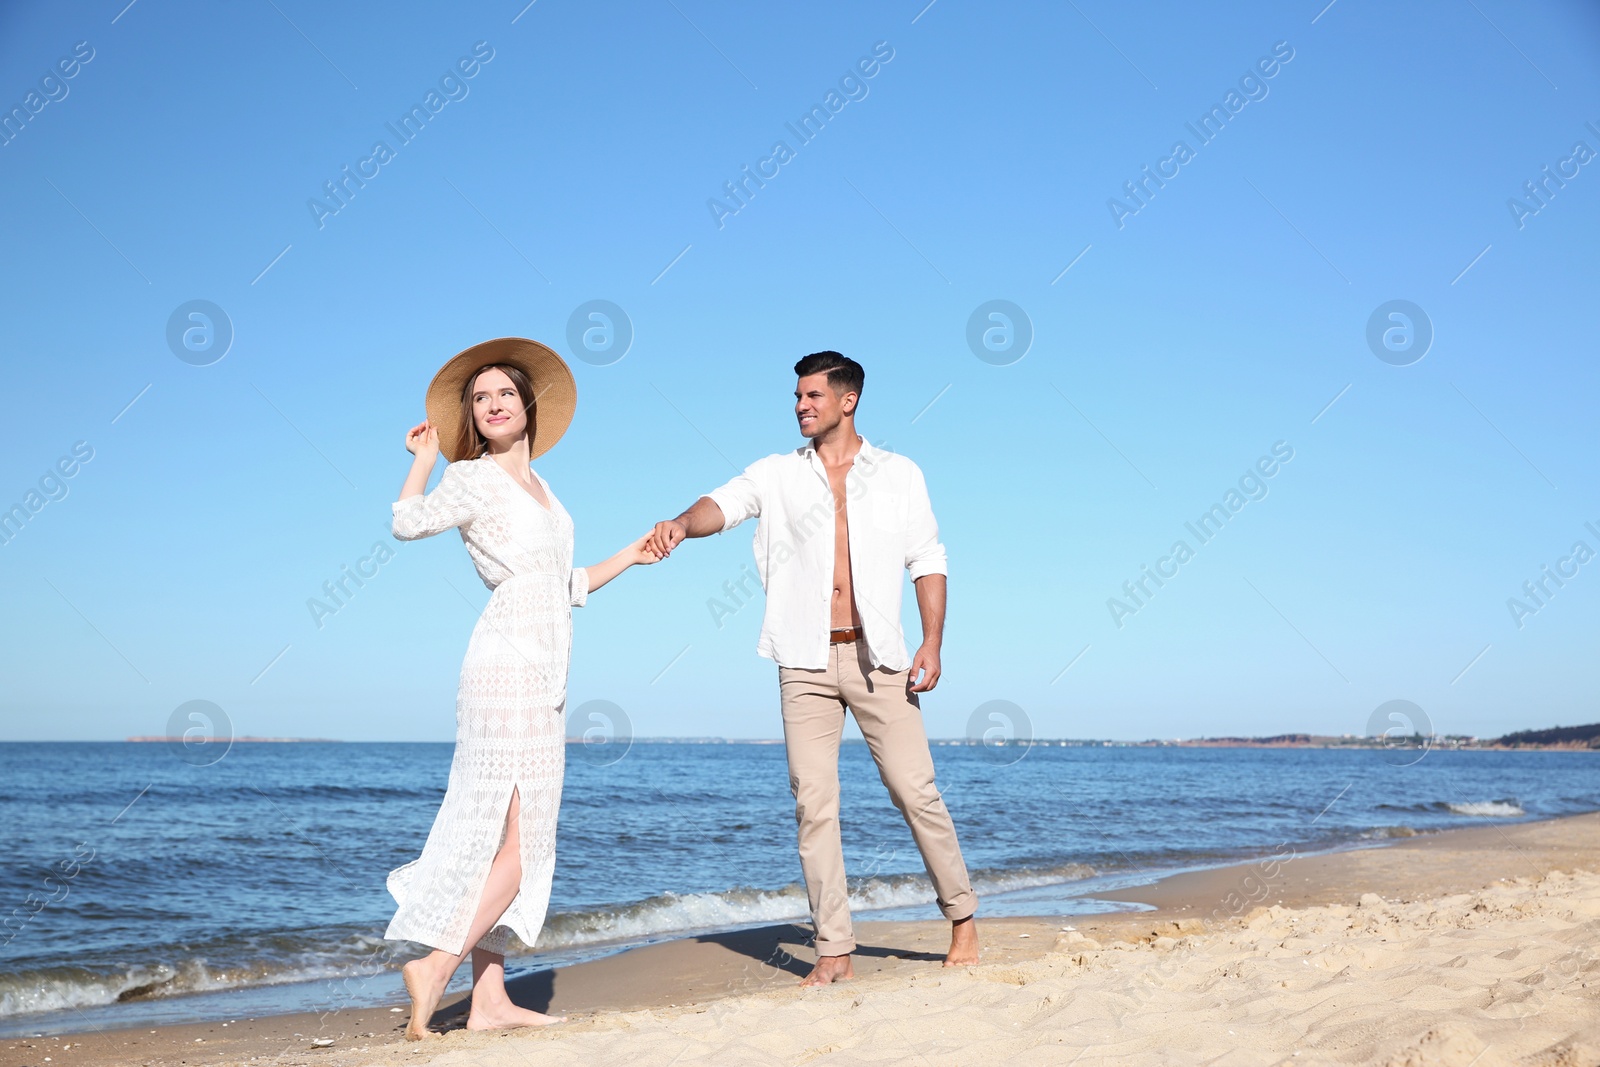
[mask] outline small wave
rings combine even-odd
[[[372,934],[326,929],[245,937],[197,945],[154,949],[152,955],[168,955],[170,959],[147,963],[41,967],[0,975],[0,1017],[178,996],[237,988],[375,975],[394,966],[386,958],[385,941]]]
[[[1498,817],[1505,818],[1521,816],[1527,814],[1516,798],[1501,798],[1493,800],[1466,802],[1437,801],[1408,804],[1379,804],[1375,806],[1376,810],[1399,812],[1450,814],[1479,817]]]
[[[1364,839],[1388,839],[1407,838],[1417,836],[1418,831],[1408,826],[1400,825],[1375,827],[1359,835]]]
[[[1514,798],[1497,800],[1446,804],[1448,810],[1459,815],[1477,817],[1506,818],[1526,815],[1525,811]]]
[[[701,894],[665,894],[625,906],[550,914],[539,938],[537,950],[546,951],[603,943],[634,941],[670,935],[763,923],[800,921],[808,917],[808,903],[804,886],[793,884],[776,890],[744,888]],[[855,879],[850,886],[850,906],[857,912],[910,906],[934,901],[934,894],[926,876],[909,874]],[[1058,867],[1020,870],[980,870],[973,875],[974,890],[983,896],[1094,877],[1095,869],[1078,863]]]
[[[667,893],[628,905],[549,914],[536,947],[545,951],[615,941],[639,940],[668,934],[756,923],[790,921],[807,914],[807,897],[801,886],[793,885],[777,890],[742,888],[713,893],[683,894]],[[514,945],[528,951],[513,938]]]

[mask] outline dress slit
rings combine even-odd
[[[518,848],[519,882],[518,890],[507,903],[502,912],[480,941],[469,948],[475,951],[481,949],[503,955],[503,948],[487,948],[484,943],[492,941],[492,935],[502,924],[517,903],[521,895],[520,874],[527,864],[526,836],[522,831],[521,782],[512,781],[504,802],[501,806],[501,830],[499,840],[478,882],[478,891],[472,917],[474,921],[481,908],[494,863],[504,848],[509,835],[511,802],[514,797],[518,800]]]

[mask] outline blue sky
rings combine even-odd
[[[1576,563],[1574,542],[1600,552],[1593,358],[1600,168],[1574,146],[1600,152],[1600,15],[1589,5],[1466,0],[1389,7],[1348,0],[1165,9],[1104,3],[741,5],[675,0],[628,5],[469,3],[430,13],[269,0],[231,5],[115,1],[8,7],[0,17],[0,104],[21,109],[0,149],[8,281],[0,290],[7,405],[0,506],[36,504],[0,549],[0,737],[67,740],[161,733],[184,701],[213,700],[241,734],[447,740],[465,640],[486,596],[455,536],[396,546],[386,520],[408,462],[401,443],[436,366],[471,342],[511,333],[547,340],[574,363],[581,401],[571,432],[539,466],[576,519],[579,562],[598,559],[760,456],[793,445],[790,365],[809,350],[839,348],[868,367],[861,430],[922,464],[952,561],[944,682],[925,706],[931,734],[958,737],[986,701],[1013,701],[1037,736],[1136,738],[1295,731],[1359,733],[1385,700],[1414,700],[1440,732],[1480,733],[1595,720],[1600,562]],[[777,736],[775,669],[755,656],[759,602],[716,624],[709,604],[751,559],[746,528],[627,575],[577,614],[570,702],[614,701],[639,735]],[[1420,307],[1434,334],[1422,359],[1396,366],[1368,347],[1368,318],[1394,299]],[[574,358],[568,319],[592,299],[622,307],[634,332],[629,351]],[[195,299],[221,307],[234,336],[224,357],[175,355],[167,321]],[[969,317],[995,299],[1023,309],[1032,346],[981,359],[967,341]],[[1293,454],[1206,544],[1185,530],[1281,441]],[[319,629],[306,602],[382,542],[395,555]],[[1193,555],[1127,615],[1124,589],[1182,539]],[[1507,606],[1546,565],[1578,570],[1518,620]],[[746,165],[770,175],[742,205],[723,193]],[[1145,166],[1169,175],[1141,204],[1123,193]],[[804,143],[786,124],[833,105],[825,126]],[[389,128],[416,104],[429,119],[406,143]],[[335,213],[323,185],[366,165]],[[1216,105],[1228,119],[1207,143],[1188,128]],[[48,476],[80,441],[94,454],[57,483]]]

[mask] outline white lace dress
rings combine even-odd
[[[504,954],[512,931],[531,949],[544,922],[550,896],[565,751],[565,698],[571,639],[571,607],[584,605],[588,590],[587,571],[573,567],[573,523],[542,477],[548,511],[490,457],[449,464],[434,491],[393,504],[393,534],[401,540],[419,539],[456,526],[482,580],[493,592],[471,636],[460,674],[455,748],[446,793],[420,858],[391,872],[386,882],[399,907],[384,936],[461,954],[494,856],[504,839],[505,817],[513,788],[520,793],[521,884],[507,912],[476,947]]]

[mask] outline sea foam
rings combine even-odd
[[[1469,802],[1450,802],[1446,804],[1447,809],[1456,814],[1467,816],[1501,818],[1518,817],[1527,813],[1515,800],[1504,799],[1500,800]]]

